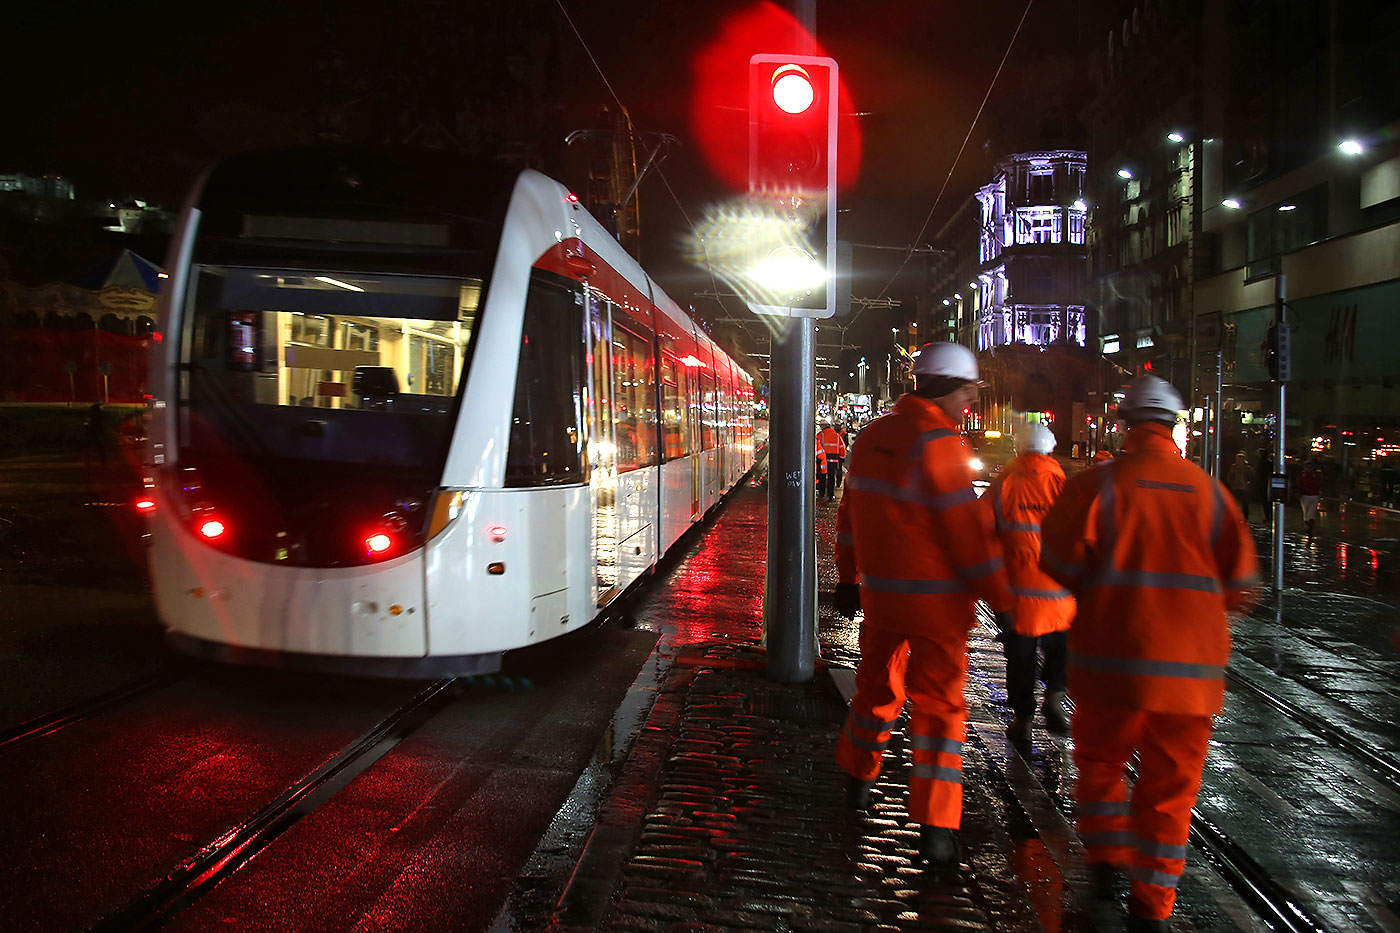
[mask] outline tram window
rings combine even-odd
[[[537,273],[530,286],[523,326],[505,480],[507,486],[519,487],[583,482],[582,455],[581,393],[584,376],[579,310],[573,292]]]
[[[678,382],[677,362],[671,356],[663,354],[661,366],[664,448],[664,457],[667,461],[686,456],[689,452],[688,439],[684,419],[683,398]]]
[[[654,390],[651,347],[650,342],[615,324],[613,334],[614,413],[618,471],[622,472],[656,464],[655,437],[655,415],[651,400]]]
[[[717,446],[716,429],[716,383],[713,375],[707,371],[702,374],[702,405],[701,409],[702,443],[702,449],[712,449]]]

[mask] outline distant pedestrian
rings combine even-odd
[[[85,425],[88,453],[95,458],[101,466],[106,467],[111,439],[111,427],[105,410],[100,402],[94,401],[90,407]]]
[[[1094,877],[1093,896],[1097,912],[1118,911],[1114,891],[1120,871],[1131,876],[1128,930],[1166,931],[1184,869],[1191,818],[1215,716],[1223,707],[1226,666],[1230,651],[1229,612],[1245,611],[1253,601],[1258,567],[1253,540],[1232,497],[1200,467],[1182,458],[1171,434],[1182,400],[1169,383],[1150,375],[1133,382],[1118,410],[1129,429],[1123,452],[1113,463],[1072,477],[1042,523],[1042,567],[1077,596],[1077,614],[1068,636],[1068,685],[1076,704],[1072,726],[1077,770],[1076,821]],[[1125,765],[1137,755],[1139,772],[1130,796],[1125,779]]]
[[[925,344],[913,365],[914,391],[899,398],[891,413],[866,425],[851,448],[848,482],[838,510],[836,610],[853,619],[863,606],[855,697],[838,742],[835,758],[850,776],[848,795],[853,806],[865,807],[882,767],[882,757],[907,700],[910,705],[908,734],[914,760],[908,790],[908,813],[920,826],[919,856],[932,867],[952,867],[961,861],[962,749],[966,734],[967,639],[976,622],[975,601],[983,599],[1010,624],[1013,602],[989,510],[981,504],[972,483],[971,456],[960,429],[963,412],[976,401],[978,374],[975,354],[959,344]]]
[[[1040,568],[1041,520],[1058,497],[1066,482],[1063,468],[1050,454],[1056,448],[1056,438],[1045,425],[1029,421],[1016,431],[1017,455],[989,492],[995,519],[995,528],[1003,548],[1010,583],[1016,602],[1013,627],[999,633],[1004,645],[1008,701],[1014,717],[1007,733],[1014,743],[1023,744],[1030,742],[1039,652],[1044,655],[1039,674],[1046,688],[1042,710],[1048,732],[1063,737],[1071,732],[1066,706],[1066,633],[1076,612],[1073,596]]]
[[[836,489],[842,483],[842,470],[847,451],[846,441],[830,423],[826,423],[818,436],[818,442],[825,452],[827,468],[823,478],[819,494],[829,500],[834,499]]]
[[[1297,486],[1306,529],[1306,536],[1309,541],[1313,539],[1322,487],[1322,476],[1314,460],[1307,460],[1297,480]]]
[[[1245,522],[1249,520],[1250,504],[1252,497],[1252,487],[1254,480],[1254,471],[1245,453],[1241,451],[1236,454],[1235,461],[1227,471],[1226,478],[1226,484],[1238,504]]]
[[[1272,517],[1271,498],[1271,483],[1274,466],[1274,455],[1272,449],[1267,446],[1261,446],[1257,452],[1257,458],[1254,465],[1255,469],[1254,495],[1259,499],[1263,522],[1270,522]]]

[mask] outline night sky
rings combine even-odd
[[[344,52],[343,90],[350,110],[377,92],[374,78],[393,66],[385,28],[404,0],[255,0],[201,5],[137,0],[126,4],[29,2],[10,5],[0,72],[7,97],[6,131],[0,135],[0,171],[61,174],[73,180],[81,198],[134,196],[174,208],[201,167],[228,153],[312,141],[322,92],[316,67],[327,41]],[[842,195],[839,236],[856,243],[906,247],[921,231],[1027,0],[899,0],[892,2],[819,2],[817,39],[839,63],[860,123],[865,151],[857,184]],[[672,133],[681,141],[660,167],[672,191],[653,175],[642,186],[644,262],[672,293],[684,293],[692,276],[678,258],[680,231],[702,215],[707,200],[726,194],[692,135],[689,114],[695,88],[692,62],[728,18],[754,4],[706,0],[683,4],[562,1],[639,130]],[[1034,77],[1026,62],[1039,51],[1097,47],[1101,21],[1088,10],[1114,6],[1113,0],[1035,0],[1010,62],[922,240],[926,242],[987,173],[987,139],[996,135],[995,107]],[[611,97],[555,0],[529,0],[497,6],[462,0],[453,9],[489,21],[479,33],[553,30],[560,127],[585,128]],[[857,250],[858,292],[871,298],[888,279],[900,253]],[[489,85],[489,55],[469,45],[450,58],[464,64],[450,92],[459,96]],[[913,277],[905,275],[890,293],[906,297]]]

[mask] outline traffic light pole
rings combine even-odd
[[[1284,536],[1284,522],[1286,511],[1286,501],[1275,501],[1273,505],[1272,580],[1275,593],[1281,593],[1283,588]],[[1274,384],[1277,419],[1277,440],[1274,457],[1274,475],[1284,476],[1286,469],[1285,450],[1286,422],[1286,381],[1275,377]],[[1280,271],[1275,278],[1274,321],[1276,332],[1283,326],[1286,297],[1286,282],[1284,274]]]
[[[811,317],[791,317],[771,342],[770,468],[769,473],[767,558],[763,613],[767,678],[782,683],[804,683],[815,676],[817,597],[815,517],[815,394],[814,321]]]

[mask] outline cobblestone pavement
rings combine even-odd
[[[1071,816],[1072,751],[1037,729],[1031,748],[1014,749],[1005,737],[1004,667],[989,624],[973,631],[962,838],[969,854],[958,873],[932,876],[914,861],[916,834],[903,804],[909,753],[898,730],[870,812],[861,815],[842,805],[843,774],[832,757],[845,706],[830,674],[857,661],[857,625],[833,614],[825,601],[834,584],[834,506],[819,502],[817,528],[823,603],[819,627],[822,657],[815,681],[797,686],[778,685],[763,677],[762,602],[767,503],[761,487],[738,493],[685,561],[668,571],[640,611],[636,624],[659,631],[657,687],[643,725],[599,810],[572,876],[553,911],[553,930],[707,931],[712,930],[1091,930],[1085,868]],[[1243,844],[1293,892],[1322,929],[1397,929],[1400,865],[1385,841],[1399,831],[1400,794],[1380,775],[1268,708],[1257,696],[1233,683],[1207,769],[1198,812]],[[1352,552],[1384,546],[1390,518],[1369,516],[1360,543],[1339,536],[1352,526],[1324,521],[1315,542],[1306,542],[1289,526],[1286,590],[1237,623],[1233,676],[1261,683],[1394,758],[1400,746],[1394,707],[1400,664],[1391,641],[1396,613],[1379,552],[1374,572],[1357,574]],[[1180,932],[1270,929],[1193,848],[1172,924]],[[1361,828],[1367,795],[1380,805],[1378,828]]]

